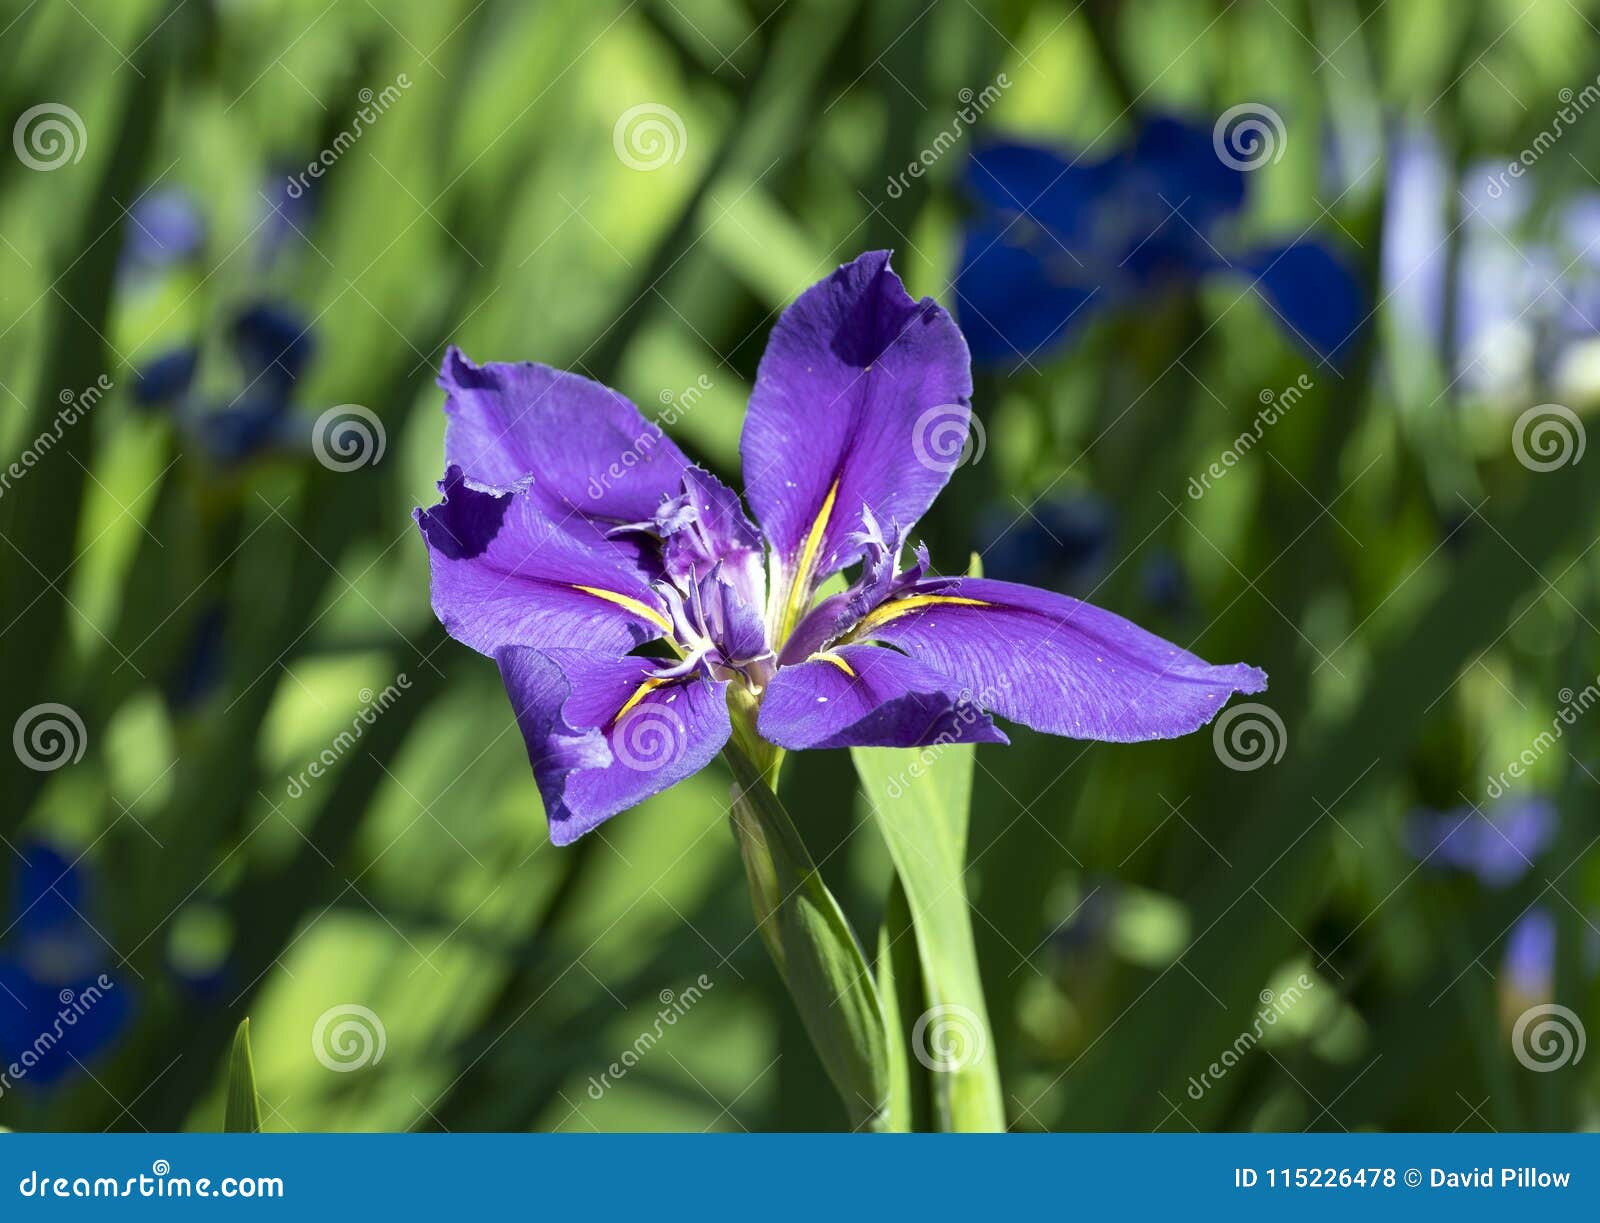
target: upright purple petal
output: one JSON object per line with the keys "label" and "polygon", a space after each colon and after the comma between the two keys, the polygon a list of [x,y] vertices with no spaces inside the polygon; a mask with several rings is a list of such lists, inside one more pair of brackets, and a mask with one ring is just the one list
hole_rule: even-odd
{"label": "upright purple petal", "polygon": [[1005,736],[967,695],[956,693],[950,681],[897,650],[871,645],[852,645],[779,670],[764,694],[758,716],[758,729],[763,738],[791,750],[856,746],[918,747],[938,743],[1008,742]]}
{"label": "upright purple petal", "polygon": [[764,608],[765,584],[761,537],[747,519],[737,494],[705,470],[692,467],[685,472],[680,494],[662,503],[650,520],[620,528],[612,534],[643,532],[657,536],[661,542],[665,573],[687,588],[721,565],[724,578],[748,605],[758,610]]}
{"label": "upright purple petal", "polygon": [[855,638],[876,640],[904,649],[990,711],[1045,732],[1077,738],[1123,742],[1180,736],[1208,723],[1233,693],[1257,693],[1267,686],[1264,672],[1243,664],[1215,666],[1116,615],[1063,595],[996,580],[960,578],[925,580],[872,611],[851,634]]}
{"label": "upright purple petal", "polygon": [[473,648],[491,656],[507,645],[546,647],[578,646],[622,653],[669,630],[666,608],[649,584],[648,574],[624,546],[600,536],[587,524],[560,525],[543,513],[531,491],[494,493],[468,487],[460,469],[452,466],[440,486],[445,501],[415,516],[430,554],[432,607],[449,634]]}
{"label": "upright purple petal", "polygon": [[670,680],[660,679],[663,663],[634,656],[620,659],[593,650],[533,650],[510,646],[497,657],[546,810],[553,844],[566,845],[612,816],[672,786],[706,766],[722,748],[731,733],[724,684],[699,676]]}
{"label": "upright purple petal", "polygon": [[747,494],[776,560],[775,586],[789,581],[802,590],[858,558],[863,509],[882,521],[911,525],[926,511],[957,462],[967,434],[972,386],[967,346],[950,315],[930,298],[914,302],[890,267],[888,252],[869,252],[803,293],[779,318],[760,364],[740,444]]}
{"label": "upright purple petal", "polygon": [[461,467],[470,486],[498,491],[531,486],[545,511],[558,519],[568,514],[615,523],[635,522],[653,516],[663,498],[678,494],[690,462],[657,425],[646,421],[624,396],[584,377],[533,363],[489,363],[478,367],[453,346],[447,353],[438,383],[447,393],[446,463]]}

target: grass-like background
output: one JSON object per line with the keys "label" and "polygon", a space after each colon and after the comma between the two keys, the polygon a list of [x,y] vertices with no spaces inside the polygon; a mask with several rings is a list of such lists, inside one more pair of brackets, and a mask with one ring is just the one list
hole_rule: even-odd
{"label": "grass-like background", "polygon": [[[1517,414],[1549,399],[1588,410],[1582,336],[1551,356],[1522,302],[1578,295],[1599,229],[1566,248],[1531,291],[1519,283],[1568,207],[1600,188],[1600,117],[1582,117],[1539,157],[1516,223],[1483,231],[1481,164],[1513,159],[1600,70],[1600,7],[1587,0],[1143,0],[1068,4],[936,0],[415,0],[7,0],[0,10],[0,119],[50,100],[82,116],[83,157],[46,172],[0,156],[0,458],[10,462],[100,375],[114,388],[0,499],[0,716],[61,701],[86,725],[84,759],[48,773],[0,760],[0,833],[11,848],[49,841],[87,873],[84,915],[132,1013],[117,1041],[55,1084],[19,1083],[0,1097],[0,1122],[17,1129],[219,1127],[227,1040],[250,1014],[267,1129],[802,1129],[840,1126],[843,1115],[753,930],[718,765],[567,850],[554,849],[494,665],[444,637],[428,608],[426,556],[409,516],[440,476],[443,419],[433,377],[447,341],[481,360],[538,360],[598,377],[650,412],[707,385],[669,431],[736,488],[738,428],[767,330],[797,292],[862,250],[889,246],[909,287],[949,304],[964,207],[958,179],[974,141],[1011,135],[1104,157],[1127,142],[1138,111],[1178,112],[1203,125],[1241,100],[1269,104],[1286,122],[1283,157],[1252,175],[1242,235],[1317,233],[1348,252],[1376,307],[1365,357],[1343,372],[1307,357],[1253,295],[1226,281],[1090,323],[1019,374],[979,374],[982,459],[959,469],[923,532],[947,570],[1053,505],[1093,496],[1112,528],[1091,572],[1072,574],[1047,533],[1035,545],[1070,589],[1218,660],[1264,665],[1288,739],[1281,761],[1248,773],[1222,767],[1209,734],[1142,746],[1087,745],[1030,734],[978,755],[969,887],[1011,1120],[1017,1128],[1564,1129],[1595,1125],[1597,1057],[1540,1075],[1515,1058],[1508,1028],[1528,1005],[1501,969],[1509,930],[1534,905],[1558,928],[1552,997],[1596,1027],[1596,727],[1580,722],[1521,784],[1559,806],[1557,840],[1504,889],[1416,862],[1404,836],[1408,812],[1470,804],[1596,674],[1596,461],[1537,474],[1512,456]],[[383,422],[383,461],[338,473],[301,451],[228,468],[169,416],[132,407],[133,371],[175,344],[202,342],[201,398],[222,405],[238,390],[221,332],[233,310],[260,297],[288,305],[310,325],[317,356],[294,396],[303,432],[330,405],[362,404]],[[1515,330],[1479,352],[1438,351],[1390,308],[1384,207],[1401,138],[1422,131],[1441,149],[1444,284],[1465,283],[1479,240],[1499,249]],[[785,799],[859,930],[872,931],[890,868],[842,752],[792,760]],[[148,276],[122,262],[135,200],[174,187],[197,201],[208,235],[197,258]],[[328,170],[273,258],[260,254],[273,194],[402,74],[409,84]],[[382,1020],[383,1057],[350,1074],[330,1072],[312,1052],[318,1017],[354,1002]],[[644,102],[682,119],[681,158],[642,172],[616,155],[613,125]],[[1305,375],[1314,389],[1200,500],[1186,490],[1274,394]],[[1196,1099],[1190,1083],[1302,972],[1316,984],[1246,1057]],[[1001,72],[1003,96],[906,191],[887,186]],[[713,984],[619,1082],[592,1085],[702,973]],[[295,777],[402,674],[408,685],[322,777],[291,795]],[[1181,571],[1184,600],[1152,598],[1151,563]],[[1498,376],[1455,376],[1472,359]]]}

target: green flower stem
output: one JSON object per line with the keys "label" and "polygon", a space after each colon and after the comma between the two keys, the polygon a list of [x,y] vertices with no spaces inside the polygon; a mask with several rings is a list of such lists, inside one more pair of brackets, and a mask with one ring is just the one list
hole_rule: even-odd
{"label": "green flower stem", "polygon": [[857,1130],[882,1131],[900,1127],[890,1113],[890,1066],[886,1022],[874,978],[854,934],[768,781],[775,780],[782,753],[755,738],[750,722],[735,707],[735,734],[725,754],[735,775],[730,813],[734,834],[744,860],[758,928],[798,1008],[805,1027]]}

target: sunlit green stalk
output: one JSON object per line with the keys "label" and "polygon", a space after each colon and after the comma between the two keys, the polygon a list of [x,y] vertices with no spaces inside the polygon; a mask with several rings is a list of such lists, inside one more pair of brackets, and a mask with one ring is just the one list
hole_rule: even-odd
{"label": "sunlit green stalk", "polygon": [[890,1067],[885,1020],[874,978],[853,932],[770,785],[776,778],[782,752],[758,740],[744,711],[735,704],[733,739],[725,753],[735,776],[729,818],[745,864],[757,926],[795,1002],[808,1033],[857,1130],[880,1131],[903,1127],[890,1113]]}

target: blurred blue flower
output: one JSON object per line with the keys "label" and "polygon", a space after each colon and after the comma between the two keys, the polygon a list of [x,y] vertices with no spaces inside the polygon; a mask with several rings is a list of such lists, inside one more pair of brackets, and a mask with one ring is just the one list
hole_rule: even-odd
{"label": "blurred blue flower", "polygon": [[1517,996],[1527,999],[1546,999],[1553,995],[1556,946],[1556,929],[1554,920],[1549,910],[1536,906],[1529,909],[1514,926],[1506,944],[1503,963],[1503,971],[1509,987]]}
{"label": "blurred blue flower", "polygon": [[174,711],[188,711],[199,705],[215,688],[223,675],[226,607],[222,601],[214,601],[204,607],[196,619],[194,627],[176,665],[166,679],[163,686],[168,703]]}
{"label": "blurred blue flower", "polygon": [[969,162],[965,181],[978,209],[967,225],[956,287],[961,325],[976,361],[994,363],[1030,356],[1061,341],[1074,321],[1099,310],[1122,310],[1174,288],[1190,288],[1214,274],[1239,276],[1259,294],[1287,332],[1320,358],[1337,364],[1350,356],[1367,312],[1364,293],[1339,256],[1322,243],[1307,239],[1238,251],[1224,230],[1246,204],[1246,173],[1218,157],[1210,130],[1167,116],[1143,122],[1131,146],[1097,162],[1071,158],[1053,149],[1022,143],[995,144],[977,151]]}
{"label": "blurred blue flower", "polygon": [[1140,572],[1140,583],[1143,597],[1152,607],[1172,615],[1182,614],[1190,609],[1190,591],[1187,573],[1178,557],[1169,551],[1158,550],[1145,561]]}
{"label": "blurred blue flower", "polygon": [[165,188],[147,192],[128,212],[121,257],[124,271],[155,271],[194,256],[202,249],[206,236],[206,226],[197,204],[188,192],[180,188]]}
{"label": "blurred blue flower", "polygon": [[194,378],[199,358],[199,349],[191,344],[166,351],[136,371],[136,379],[132,394],[134,403],[141,407],[153,407],[176,402],[186,394]]}
{"label": "blurred blue flower", "polygon": [[1016,502],[998,502],[985,511],[979,523],[978,538],[985,574],[991,578],[1047,588],[1063,593],[1085,592],[1104,571],[1109,556],[1114,528],[1114,513],[1108,503],[1093,495],[1075,495],[1040,501],[1020,510]]}
{"label": "blurred blue flower", "polygon": [[1539,797],[1502,800],[1486,813],[1465,806],[1447,812],[1413,811],[1406,824],[1406,842],[1411,853],[1420,861],[1437,868],[1448,868],[1471,874],[1491,888],[1505,888],[1521,879],[1555,836],[1558,818],[1553,804]]}
{"label": "blurred blue flower", "polygon": [[286,397],[312,358],[315,349],[310,324],[297,314],[282,306],[268,301],[257,301],[244,308],[233,321],[230,332],[232,346],[247,381],[246,394],[263,382],[268,392]]}
{"label": "blurred blue flower", "polygon": [[306,430],[295,425],[291,410],[293,390],[312,360],[316,349],[310,323],[288,307],[261,299],[242,308],[228,326],[227,336],[243,385],[225,404],[202,403],[191,393],[199,356],[197,347],[181,347],[163,353],[139,370],[133,398],[143,406],[165,406],[214,463],[227,468],[275,450],[292,449],[306,441]]}
{"label": "blurred blue flower", "polygon": [[277,172],[268,177],[260,192],[264,205],[264,214],[259,233],[258,259],[262,265],[271,264],[291,243],[307,241],[305,234],[313,219],[316,200],[316,190],[300,190],[292,195],[289,186],[291,177],[289,172]]}
{"label": "blurred blue flower", "polygon": [[[30,845],[22,850],[15,874],[5,951],[0,953],[0,1067],[12,1078],[43,1088],[58,1081],[113,1044],[125,1026],[132,1004],[126,987],[108,974],[112,966],[110,948],[85,917],[90,889],[87,873],[46,845]],[[9,1075],[12,1066],[22,1074]]]}

